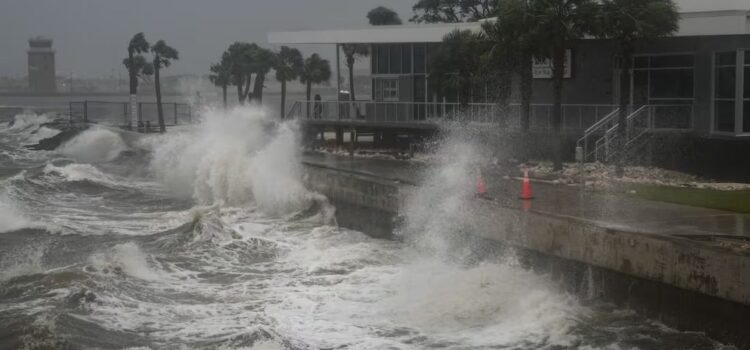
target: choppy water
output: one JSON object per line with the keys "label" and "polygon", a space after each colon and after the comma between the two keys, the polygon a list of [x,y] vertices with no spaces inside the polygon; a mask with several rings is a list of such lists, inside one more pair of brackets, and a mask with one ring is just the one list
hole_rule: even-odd
{"label": "choppy water", "polygon": [[105,129],[90,129],[55,151],[28,151],[21,147],[57,133],[43,125],[45,116],[19,115],[12,126],[0,125],[0,348],[107,348],[394,349],[444,348],[449,349],[717,349],[723,346],[700,334],[679,332],[612,306],[563,293],[550,278],[517,267],[512,252],[480,250],[465,239],[460,223],[472,214],[463,210],[462,179],[470,161],[468,146],[450,143],[444,150],[453,162],[437,168],[408,204],[409,214],[402,228],[403,242],[372,239],[358,232],[335,227],[326,199],[303,188],[294,124],[278,125],[260,109],[238,109],[228,113],[207,112],[204,124],[196,128],[172,131],[166,136],[136,137]]}

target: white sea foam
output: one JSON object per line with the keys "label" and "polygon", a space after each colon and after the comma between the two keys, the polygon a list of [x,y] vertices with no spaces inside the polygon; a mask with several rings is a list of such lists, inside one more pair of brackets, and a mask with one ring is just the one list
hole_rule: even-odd
{"label": "white sea foam", "polygon": [[168,134],[164,137],[154,138],[149,141],[154,150],[151,167],[159,179],[176,193],[185,196],[191,196],[202,204],[223,204],[233,206],[254,203],[267,212],[278,213],[288,213],[304,208],[310,203],[311,195],[302,185],[295,123],[278,123],[265,111],[258,107],[242,107],[224,111],[212,109],[205,112],[204,122],[196,131]]}
{"label": "white sea foam", "polygon": [[13,120],[12,125],[8,125],[4,128],[8,131],[12,131],[16,132],[23,131],[32,131],[37,129],[43,124],[52,121],[52,118],[45,114],[36,114],[29,112],[24,112],[24,113],[16,115]]}
{"label": "white sea foam", "polygon": [[60,130],[50,128],[42,126],[28,137],[26,140],[27,143],[34,144],[38,143],[42,140],[50,138],[55,136],[61,132]]}
{"label": "white sea foam", "polygon": [[31,227],[33,226],[30,220],[26,218],[19,208],[17,208],[7,196],[0,194],[0,233],[8,232]]}
{"label": "white sea foam", "polygon": [[97,271],[116,274],[120,273],[143,280],[150,281],[156,281],[164,278],[164,274],[150,266],[149,260],[149,256],[142,251],[135,243],[123,243],[115,246],[107,252],[93,255],[89,258],[89,262]]}
{"label": "white sea foam", "polygon": [[7,280],[15,277],[45,272],[42,265],[42,260],[45,248],[44,244],[34,244],[16,249],[0,257],[0,281]]}
{"label": "white sea foam", "polygon": [[52,164],[47,164],[43,170],[44,174],[56,174],[62,177],[67,181],[83,181],[85,180],[113,185],[117,185],[117,180],[112,176],[104,173],[91,164],[72,163],[62,166],[56,166]]}
{"label": "white sea foam", "polygon": [[116,159],[123,151],[127,150],[127,146],[120,135],[110,130],[99,128],[92,128],[83,132],[62,145],[59,149],[60,153],[74,159],[79,162],[89,163],[106,162]]}
{"label": "white sea foam", "polygon": [[478,175],[477,170],[481,160],[478,146],[467,141],[463,138],[458,137],[445,139],[437,153],[440,157],[441,162],[430,171],[418,189],[409,195],[405,204],[405,221],[399,229],[399,233],[404,236],[419,249],[433,255],[444,256],[454,251],[456,240],[463,240],[466,230],[473,217],[469,200],[473,200],[474,184]]}

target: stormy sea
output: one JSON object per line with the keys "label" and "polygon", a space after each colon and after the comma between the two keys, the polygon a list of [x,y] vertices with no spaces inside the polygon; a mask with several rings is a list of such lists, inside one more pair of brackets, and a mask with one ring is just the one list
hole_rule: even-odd
{"label": "stormy sea", "polygon": [[137,134],[94,125],[59,144],[54,150],[33,150],[26,147],[60,134],[52,116],[24,113],[0,122],[0,349],[435,349],[730,349],[699,333],[681,332],[591,297],[567,294],[552,277],[521,268],[512,251],[473,246],[461,224],[472,216],[463,209],[468,197],[464,185],[471,145],[447,142],[445,162],[425,174],[424,185],[416,190],[394,240],[377,239],[337,226],[334,208],[325,197],[304,187],[298,126],[292,122],[280,123],[272,114],[260,108],[246,107],[225,111],[205,109],[201,124],[170,129],[165,135]]}

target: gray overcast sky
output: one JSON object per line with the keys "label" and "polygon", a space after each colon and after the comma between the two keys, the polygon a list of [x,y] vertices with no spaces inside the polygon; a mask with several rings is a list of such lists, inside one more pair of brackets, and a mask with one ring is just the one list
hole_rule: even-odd
{"label": "gray overcast sky", "polygon": [[[399,12],[404,22],[410,17],[412,1],[408,0],[0,0],[0,43],[3,48],[0,52],[0,74],[19,77],[26,74],[26,51],[29,37],[42,35],[54,38],[58,74],[74,74],[78,76],[109,76],[114,68],[116,74],[124,69],[121,64],[129,38],[136,32],[143,31],[152,43],[161,38],[180,51],[181,59],[170,68],[167,74],[205,73],[210,63],[216,61],[224,49],[234,41],[256,42],[267,47],[267,35],[269,31],[359,27],[367,25],[366,12],[379,5],[390,7]],[[304,51],[319,50],[332,58],[335,52],[332,47],[299,47]]]}
{"label": "gray overcast sky", "polygon": [[[84,77],[105,76],[123,71],[121,61],[125,54],[125,45],[134,32],[143,31],[152,42],[162,38],[180,51],[182,59],[171,68],[167,74],[205,73],[210,63],[216,61],[223,50],[234,41],[256,42],[267,47],[266,36],[269,31],[357,27],[367,25],[366,11],[380,5],[390,7],[397,11],[405,22],[410,17],[412,4],[417,0],[0,0],[0,44],[4,48],[0,54],[0,74],[19,77],[25,75],[27,38],[39,35],[52,37],[57,54],[57,69],[60,74],[73,74]],[[728,8],[750,8],[750,0],[677,0],[683,10],[706,10]],[[300,48],[307,52],[315,50],[331,57],[334,50],[326,47]]]}

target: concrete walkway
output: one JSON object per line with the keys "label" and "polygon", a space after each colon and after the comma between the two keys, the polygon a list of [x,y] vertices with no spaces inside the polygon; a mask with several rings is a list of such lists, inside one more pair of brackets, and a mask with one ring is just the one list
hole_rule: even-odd
{"label": "concrete walkway", "polygon": [[[620,195],[589,191],[582,191],[576,186],[557,185],[540,182],[532,182],[532,188],[535,200],[525,202],[517,199],[520,192],[520,180],[484,174],[489,196],[504,206],[522,208],[550,215],[569,217],[594,223],[601,227],[652,234],[688,236],[697,240],[705,240],[707,244],[736,246],[746,243],[750,238],[750,215],[697,207],[652,201]],[[407,161],[353,158],[316,153],[306,153],[302,159],[305,163],[417,185],[425,172],[425,167]]]}

